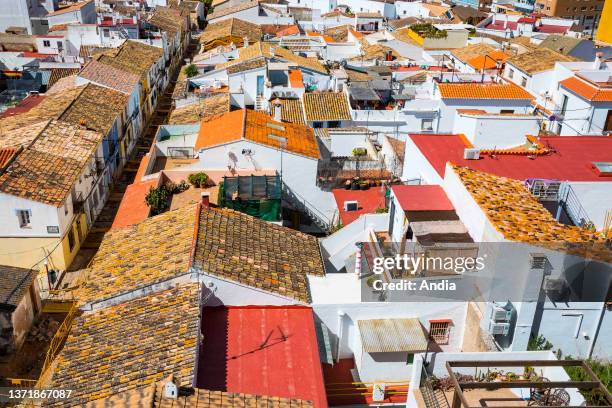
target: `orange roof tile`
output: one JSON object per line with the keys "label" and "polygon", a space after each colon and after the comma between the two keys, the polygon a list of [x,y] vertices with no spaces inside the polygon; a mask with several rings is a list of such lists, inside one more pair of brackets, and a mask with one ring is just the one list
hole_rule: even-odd
{"label": "orange roof tile", "polygon": [[276,32],[276,35],[279,36],[300,35],[300,30],[298,26],[296,25],[293,25],[286,27]]}
{"label": "orange roof tile", "polygon": [[201,149],[244,139],[276,148],[281,148],[281,137],[287,140],[283,150],[318,159],[320,155],[314,132],[310,127],[293,123],[283,123],[277,122],[270,116],[261,112],[245,109],[227,113],[210,120],[202,122],[195,148]]}
{"label": "orange roof tile", "polygon": [[0,149],[0,168],[4,167],[9,161],[15,153],[17,149],[13,148],[2,148],[4,149]]}
{"label": "orange roof tile", "polygon": [[612,88],[600,88],[594,84],[581,79],[574,76],[566,79],[560,82],[563,87],[571,91],[581,97],[590,101],[601,102],[612,102]]}
{"label": "orange roof tile", "polygon": [[150,208],[145,201],[145,197],[151,188],[154,188],[158,186],[160,179],[156,178],[141,182],[137,182],[128,186],[112,225],[111,229],[123,228],[124,227],[136,224],[148,218],[150,212]]}
{"label": "orange roof tile", "polygon": [[55,11],[51,12],[47,14],[47,17],[52,16],[53,16],[65,13],[79,10],[86,5],[90,3],[91,3],[92,0],[88,0],[90,1],[84,1],[76,3],[73,4],[68,7],[61,8]]}
{"label": "orange roof tile", "polygon": [[240,140],[243,133],[244,125],[244,117],[245,115],[243,110],[238,110],[215,117],[213,120],[202,120],[195,147],[197,150],[218,145]]}
{"label": "orange roof tile", "polygon": [[496,62],[499,58],[503,64],[510,55],[504,52],[499,50],[495,50],[485,56],[478,56],[469,60],[468,63],[469,65],[478,70],[483,69],[496,69]]}
{"label": "orange roof tile", "polygon": [[442,99],[523,99],[532,100],[533,96],[523,89],[512,83],[498,84],[454,83],[439,83],[438,86]]}
{"label": "orange roof tile", "polygon": [[301,70],[297,69],[295,70],[290,70],[289,73],[289,81],[292,88],[304,88],[303,78]]}

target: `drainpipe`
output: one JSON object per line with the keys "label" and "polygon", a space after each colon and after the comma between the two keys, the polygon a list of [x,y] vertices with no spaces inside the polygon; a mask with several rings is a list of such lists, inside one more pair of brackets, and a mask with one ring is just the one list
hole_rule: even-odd
{"label": "drainpipe", "polygon": [[340,350],[343,337],[343,333],[344,319],[345,313],[339,310],[338,315],[338,338],[336,352],[336,362],[338,363],[340,359]]}
{"label": "drainpipe", "polygon": [[591,108],[591,112],[589,117],[588,126],[586,134],[588,135],[590,132],[592,122],[594,115],[595,108],[593,105]]}
{"label": "drainpipe", "polygon": [[596,328],[592,339],[591,340],[587,356],[590,359],[594,350],[595,343],[599,333],[605,313],[606,309],[606,302],[604,301],[602,305],[600,314]]}

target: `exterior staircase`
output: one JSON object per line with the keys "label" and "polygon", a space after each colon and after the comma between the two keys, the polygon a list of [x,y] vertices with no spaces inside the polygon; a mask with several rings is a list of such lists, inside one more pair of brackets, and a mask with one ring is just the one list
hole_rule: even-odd
{"label": "exterior staircase", "polygon": [[447,398],[443,391],[439,389],[434,389],[432,385],[432,381],[430,377],[426,374],[422,376],[420,389],[426,408],[450,408]]}
{"label": "exterior staircase", "polygon": [[332,220],[316,208],[316,206],[309,202],[303,197],[289,188],[285,183],[282,183],[282,199],[287,202],[297,210],[303,213],[319,228],[328,235],[332,230],[334,225]]}

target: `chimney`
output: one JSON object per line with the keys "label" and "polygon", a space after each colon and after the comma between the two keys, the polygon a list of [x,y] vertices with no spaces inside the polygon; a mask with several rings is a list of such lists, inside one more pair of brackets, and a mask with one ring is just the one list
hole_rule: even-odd
{"label": "chimney", "polygon": [[275,99],[273,103],[274,109],[274,120],[278,122],[282,122],[282,105],[279,99],[277,99],[279,98]]}
{"label": "chimney", "polygon": [[597,52],[595,58],[593,65],[593,69],[596,70],[600,70],[602,66],[603,54],[602,52]]}
{"label": "chimney", "polygon": [[201,199],[200,203],[202,207],[204,207],[208,208],[210,205],[210,193],[208,192],[201,192]]}

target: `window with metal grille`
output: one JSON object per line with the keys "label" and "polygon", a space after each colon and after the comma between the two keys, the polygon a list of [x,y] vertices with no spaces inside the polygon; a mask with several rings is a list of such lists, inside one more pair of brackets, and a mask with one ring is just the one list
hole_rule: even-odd
{"label": "window with metal grille", "polygon": [[430,322],[430,338],[438,344],[444,345],[449,343],[450,322],[446,321],[444,322]]}

